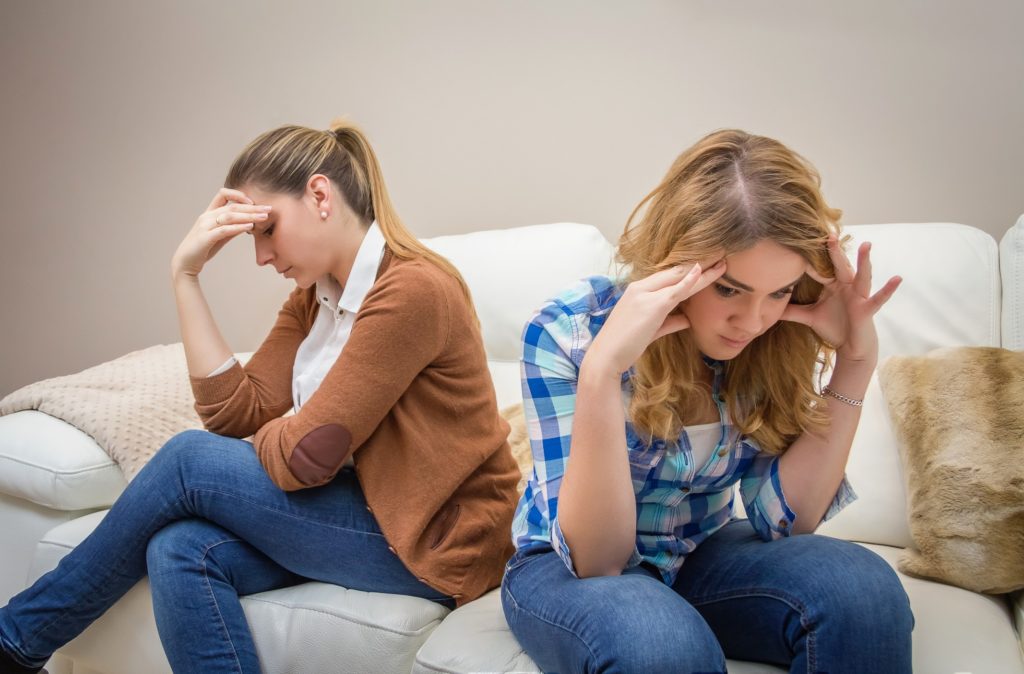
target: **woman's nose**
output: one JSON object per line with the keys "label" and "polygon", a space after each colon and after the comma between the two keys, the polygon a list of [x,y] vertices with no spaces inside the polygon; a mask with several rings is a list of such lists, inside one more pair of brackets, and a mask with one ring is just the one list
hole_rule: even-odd
{"label": "woman's nose", "polygon": [[269,263],[273,260],[273,255],[271,247],[268,243],[263,243],[257,237],[254,242],[255,244],[255,252],[257,264],[263,266]]}
{"label": "woman's nose", "polygon": [[742,330],[750,336],[753,336],[760,333],[763,326],[763,320],[760,305],[752,303],[732,317],[734,326]]}

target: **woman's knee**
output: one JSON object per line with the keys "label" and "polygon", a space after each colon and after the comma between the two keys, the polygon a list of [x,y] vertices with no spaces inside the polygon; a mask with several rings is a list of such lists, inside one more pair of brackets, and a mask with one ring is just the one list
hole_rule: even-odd
{"label": "woman's knee", "polygon": [[[895,570],[878,554],[861,545],[847,541],[816,535],[822,554],[812,556],[816,569],[803,577],[813,579],[808,585],[811,591],[810,601],[823,601],[827,604],[820,607],[824,616],[849,624],[874,625],[891,634],[909,634],[915,625],[909,599]],[[865,616],[872,616],[872,620],[865,620]]]}
{"label": "woman's knee", "polygon": [[173,473],[197,471],[201,474],[208,474],[217,470],[219,466],[237,466],[247,458],[255,459],[255,455],[250,444],[242,440],[217,435],[203,430],[191,429],[179,433],[169,439],[157,452],[146,467],[150,470],[169,471]]}
{"label": "woman's knee", "polygon": [[205,556],[210,547],[224,540],[233,538],[228,532],[207,521],[199,519],[186,519],[172,522],[155,533],[150,539],[147,545],[147,570],[152,580],[159,582],[160,577],[203,565]]}
{"label": "woman's knee", "polygon": [[878,617],[878,624],[887,625],[889,629],[901,633],[909,634],[913,629],[914,621],[909,598],[895,570],[880,556],[871,550],[857,544],[849,543],[857,550],[853,553],[860,559],[842,574],[841,584],[844,589],[844,604],[848,618],[862,620],[866,614]]}
{"label": "woman's knee", "polygon": [[697,611],[681,597],[659,581],[648,578],[620,576],[600,579],[575,580],[570,582],[578,592],[571,590],[569,597],[556,593],[542,597],[517,598],[506,585],[502,591],[503,607],[511,629],[529,655],[546,671],[662,671],[725,672],[725,659],[722,649],[710,628]]}

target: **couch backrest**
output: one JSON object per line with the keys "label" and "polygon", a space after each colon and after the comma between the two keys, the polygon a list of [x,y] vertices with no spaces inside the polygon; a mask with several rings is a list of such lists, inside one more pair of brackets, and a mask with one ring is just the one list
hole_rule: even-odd
{"label": "couch backrest", "polygon": [[947,223],[848,226],[845,231],[853,237],[847,255],[855,260],[858,245],[864,241],[872,241],[873,285],[876,291],[890,276],[899,275],[905,279],[896,294],[876,318],[880,344],[880,360],[892,355],[923,354],[937,347],[977,345],[997,346],[1001,344],[1001,307],[999,253],[995,240],[984,231],[963,225]]}
{"label": "couch backrest", "polygon": [[[998,248],[993,237],[976,228],[948,223],[849,226],[844,230],[853,237],[847,253],[853,260],[861,241],[872,241],[873,285],[876,290],[893,274],[904,278],[901,288],[876,318],[882,360],[891,355],[923,354],[939,346],[1001,345],[1001,285]],[[481,232],[425,240],[428,245],[450,259],[463,273],[471,289],[480,318],[500,406],[521,401],[519,378],[520,337],[525,320],[547,299],[585,275],[612,272],[613,246],[595,227],[564,223]],[[868,392],[864,412],[851,452],[847,475],[860,498],[818,530],[837,537],[904,547],[911,543],[906,520],[905,493],[897,444],[884,400],[875,379]],[[1023,235],[1003,245],[1024,246]]]}
{"label": "couch backrest", "polygon": [[500,408],[520,401],[519,364],[521,353],[521,335],[526,322],[545,301],[584,276],[611,273],[613,247],[599,230],[592,226],[572,223],[560,223],[484,231],[425,239],[424,243],[447,258],[459,269],[470,288],[479,317]]}
{"label": "couch backrest", "polygon": [[1000,244],[1000,265],[1002,276],[1003,301],[1002,310],[1002,344],[1005,348],[1013,350],[1024,350],[1024,215],[1022,215],[1015,224],[1003,237]]}

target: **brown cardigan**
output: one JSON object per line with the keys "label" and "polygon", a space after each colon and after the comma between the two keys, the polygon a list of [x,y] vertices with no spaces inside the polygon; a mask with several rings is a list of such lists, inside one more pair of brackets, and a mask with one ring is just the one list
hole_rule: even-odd
{"label": "brown cardigan", "polygon": [[401,260],[386,249],[375,282],[360,308],[347,344],[318,389],[293,417],[280,416],[292,407],[292,372],[296,351],[312,327],[319,308],[314,288],[294,290],[280,311],[275,326],[244,368],[238,364],[213,378],[191,378],[197,411],[208,431],[241,439],[255,433],[255,450],[272,480],[287,492],[329,483],[350,454],[370,509],[392,549],[417,578],[464,604],[500,584],[504,563],[512,554],[511,523],[517,500],[516,484],[520,475],[506,440],[510,428],[498,413],[479,327],[456,279],[424,260]]}

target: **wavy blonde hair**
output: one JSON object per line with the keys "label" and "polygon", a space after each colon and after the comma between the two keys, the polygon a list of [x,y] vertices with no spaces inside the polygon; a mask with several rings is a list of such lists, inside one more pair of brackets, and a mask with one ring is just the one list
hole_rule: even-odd
{"label": "wavy blonde hair", "polygon": [[295,125],[286,125],[261,134],[246,146],[232,164],[225,180],[225,186],[231,188],[253,185],[267,191],[299,197],[304,193],[309,178],[315,174],[325,175],[336,186],[348,205],[367,227],[376,220],[388,247],[396,257],[407,260],[421,258],[435,265],[456,279],[472,311],[473,305],[469,289],[458,270],[445,258],[425,246],[404,226],[390,199],[375,152],[361,129],[345,117],[333,120],[328,132]]}
{"label": "wavy blonde hair", "polygon": [[[735,130],[721,130],[710,134],[679,155],[660,184],[640,202],[629,218],[618,244],[617,261],[629,268],[624,280],[630,282],[667,268],[740,252],[768,239],[802,256],[823,277],[833,278],[835,273],[825,245],[830,234],[839,236],[841,211],[828,206],[821,193],[819,174],[805,159],[776,140]],[[805,325],[779,320],[726,364],[723,392],[729,415],[740,432],[753,438],[766,453],[781,454],[805,430],[824,430],[828,420],[814,386],[814,367],[830,368],[834,350]],[[676,442],[684,424],[685,410],[694,409],[711,393],[700,374],[705,367],[689,330],[683,330],[658,339],[646,349],[636,364],[629,415],[639,433]],[[791,303],[808,304],[817,301],[823,286],[806,275],[796,284]]]}

